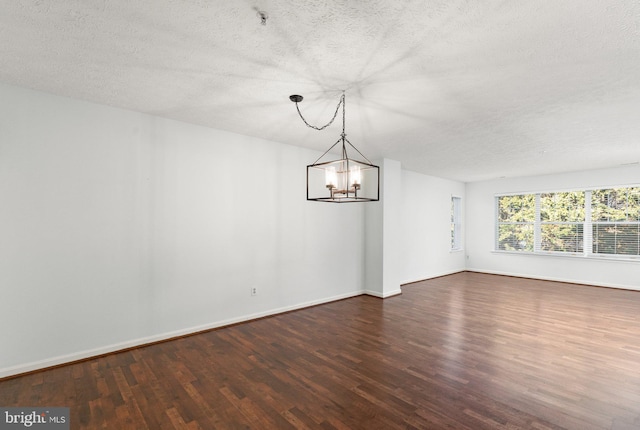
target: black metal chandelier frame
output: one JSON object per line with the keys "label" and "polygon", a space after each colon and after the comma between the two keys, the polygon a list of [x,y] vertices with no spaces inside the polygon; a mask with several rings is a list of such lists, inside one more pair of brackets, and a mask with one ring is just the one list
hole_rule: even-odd
{"label": "black metal chandelier frame", "polygon": [[[309,124],[301,113],[298,104],[304,98],[300,95],[290,95],[290,100],[295,103],[298,114],[307,127],[317,130],[323,130],[334,122],[342,105],[342,132],[339,139],[316,160],[311,164],[307,166],[307,200],[312,201],[339,203],[378,201],[380,184],[379,175],[379,166],[374,165],[371,161],[346,138],[345,127],[346,118],[345,95],[343,91],[332,119],[328,123],[320,127]],[[324,172],[327,178],[335,178],[326,180],[327,194],[316,196],[310,194],[310,173],[315,170],[320,170]],[[364,195],[358,193],[362,190],[362,173],[371,172],[367,176],[368,182],[375,182],[375,192]],[[335,160],[321,161],[338,144],[342,145],[341,158]],[[362,160],[350,158],[347,149],[347,144],[361,156]],[[342,182],[342,187],[337,183]]]}

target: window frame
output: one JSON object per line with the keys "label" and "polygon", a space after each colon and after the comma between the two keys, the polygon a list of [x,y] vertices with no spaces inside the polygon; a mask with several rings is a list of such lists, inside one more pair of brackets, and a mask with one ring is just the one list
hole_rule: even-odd
{"label": "window frame", "polygon": [[454,195],[451,195],[451,225],[451,233],[450,252],[456,252],[463,251],[462,228],[462,197]]}
{"label": "window frame", "polygon": [[[619,240],[617,233],[620,228],[629,227],[633,227],[637,231],[635,239],[633,236],[626,237],[634,239],[635,243],[635,254],[626,253],[608,252],[592,253],[597,255],[612,256],[616,256],[616,258],[622,258],[627,257],[636,258],[640,257],[640,212],[635,215],[631,221],[629,218],[629,190],[636,189],[635,193],[637,201],[635,209],[638,211],[640,204],[640,186],[623,186],[619,187],[602,187],[592,190],[592,191],[613,191],[628,190],[625,194],[625,219],[591,219],[592,249],[600,246],[596,233],[600,226],[604,229],[612,226],[616,231],[612,244],[609,239],[604,239],[601,245],[605,248],[607,244],[616,248],[620,241],[625,239],[625,234],[622,233]],[[591,204],[591,210],[593,211],[595,205]],[[590,214],[593,218],[593,212]]]}
{"label": "window frame", "polygon": [[[624,220],[604,221],[592,220],[593,205],[591,197],[595,191],[612,190],[621,190],[639,188],[639,184],[627,184],[615,186],[603,186],[586,188],[563,190],[526,192],[503,193],[494,195],[495,218],[494,223],[495,230],[494,237],[494,253],[509,253],[531,255],[540,255],[600,259],[606,259],[618,261],[625,261],[640,262],[640,233],[638,238],[639,244],[638,254],[618,253],[604,253],[594,252],[594,230],[599,226],[610,224],[637,226],[640,232],[640,218],[635,221]],[[559,221],[548,222],[541,219],[541,205],[540,200],[542,195],[568,192],[584,192],[584,220],[567,222]],[[582,225],[581,251],[574,252],[553,250],[543,250],[541,245],[543,225],[564,224]],[[535,217],[534,222],[505,222],[500,220],[500,198],[511,196],[535,196]],[[500,227],[512,224],[533,224],[534,234],[534,244],[533,249],[500,249]]]}

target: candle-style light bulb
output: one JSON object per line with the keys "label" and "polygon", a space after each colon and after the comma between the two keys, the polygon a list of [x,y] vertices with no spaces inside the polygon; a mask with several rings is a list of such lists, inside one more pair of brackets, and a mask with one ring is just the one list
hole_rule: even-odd
{"label": "candle-style light bulb", "polygon": [[359,188],[361,184],[361,171],[360,166],[355,165],[350,167],[350,186],[354,188]]}
{"label": "candle-style light bulb", "polygon": [[334,166],[330,166],[325,169],[325,180],[326,188],[331,189],[336,188],[337,184],[337,177],[336,170]]}

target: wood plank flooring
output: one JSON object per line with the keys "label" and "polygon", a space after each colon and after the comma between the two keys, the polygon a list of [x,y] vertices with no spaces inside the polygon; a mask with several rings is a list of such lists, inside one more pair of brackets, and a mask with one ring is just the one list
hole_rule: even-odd
{"label": "wood plank flooring", "polygon": [[383,300],[362,296],[229,327],[0,382],[0,406],[70,406],[72,429],[516,429],[640,429],[640,292],[635,292],[465,272],[405,286],[402,295]]}

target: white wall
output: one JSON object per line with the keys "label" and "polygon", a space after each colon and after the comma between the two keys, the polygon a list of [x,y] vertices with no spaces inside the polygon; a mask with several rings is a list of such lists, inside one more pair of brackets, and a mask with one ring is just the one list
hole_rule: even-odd
{"label": "white wall", "polygon": [[538,255],[523,255],[493,252],[495,245],[495,195],[503,193],[551,191],[636,184],[640,183],[640,166],[632,165],[617,168],[532,177],[505,179],[472,183],[467,184],[466,227],[466,246],[468,258],[467,269],[484,272],[572,282],[640,290],[640,263],[591,258],[562,257]]}
{"label": "white wall", "polygon": [[[362,256],[364,211],[361,205],[333,205],[305,201],[305,166],[319,154],[304,149],[0,84],[0,328],[0,377],[262,315],[362,293],[365,261]],[[251,286],[258,286],[258,296],[250,297]]]}
{"label": "white wall", "polygon": [[[439,178],[409,171],[402,171],[402,253],[401,257],[403,262],[402,283],[412,282],[465,270],[465,251],[450,252],[451,244],[450,226],[451,222],[451,196],[462,197],[462,213],[466,204],[464,183]],[[468,236],[463,227],[463,239]]]}
{"label": "white wall", "polygon": [[380,201],[368,203],[365,208],[366,234],[364,247],[365,259],[365,293],[371,295],[382,298],[393,296],[401,293],[402,264],[402,238],[401,234],[402,216],[402,192],[402,176],[401,163],[395,160],[383,159],[374,162],[380,166]]}

